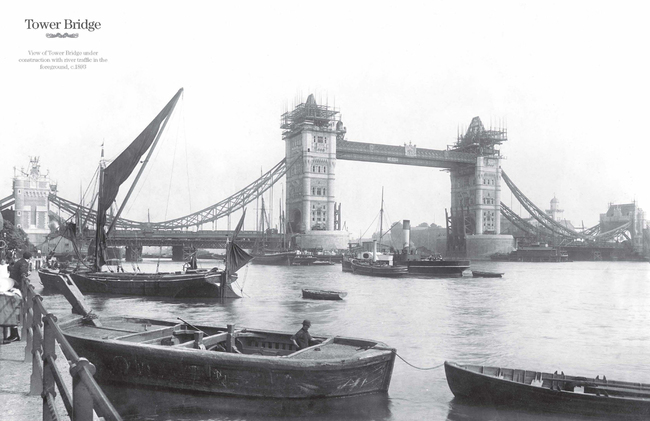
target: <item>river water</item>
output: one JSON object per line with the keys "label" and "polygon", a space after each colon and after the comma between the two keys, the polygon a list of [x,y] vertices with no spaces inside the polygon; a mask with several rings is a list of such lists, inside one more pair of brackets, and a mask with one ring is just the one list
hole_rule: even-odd
{"label": "river water", "polygon": [[[247,298],[234,300],[158,299],[87,294],[87,303],[101,315],[128,315],[173,319],[180,317],[192,323],[223,325],[234,322],[237,326],[297,331],[303,319],[311,319],[311,334],[352,336],[379,340],[396,348],[399,357],[420,368],[431,368],[449,361],[553,372],[590,377],[606,375],[608,379],[650,383],[650,264],[640,262],[601,262],[553,263],[473,262],[471,268],[505,272],[504,278],[472,278],[468,271],[462,278],[376,278],[342,272],[340,265],[301,267],[247,266],[238,272]],[[443,367],[424,370],[414,368],[397,358],[389,393],[350,398],[303,401],[241,399],[108,387],[105,392],[125,419],[168,420],[278,420],[306,418],[320,420],[564,420],[588,419],[580,416],[471,405],[454,399],[448,387]],[[305,287],[348,291],[344,301],[314,301],[301,298],[301,289]],[[47,310],[62,316],[70,311],[63,296],[44,295]],[[146,260],[139,265],[142,270],[154,269],[157,262]],[[180,269],[180,264],[163,261],[160,269]],[[204,260],[199,264],[206,268],[216,265],[216,261]]]}

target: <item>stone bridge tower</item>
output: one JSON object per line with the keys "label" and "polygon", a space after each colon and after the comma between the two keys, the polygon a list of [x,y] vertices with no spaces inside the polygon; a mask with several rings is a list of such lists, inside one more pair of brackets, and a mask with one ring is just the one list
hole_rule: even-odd
{"label": "stone bridge tower", "polygon": [[469,256],[481,256],[485,254],[512,250],[512,236],[500,236],[501,170],[501,156],[497,146],[507,140],[507,132],[503,130],[485,129],[479,117],[474,117],[465,135],[460,135],[453,150],[476,154],[476,164],[472,166],[463,166],[450,169],[451,185],[451,209],[450,224],[452,232],[448,241],[451,252],[465,253]]}
{"label": "stone bridge tower", "polygon": [[21,169],[18,174],[14,174],[13,185],[15,205],[15,226],[23,229],[27,235],[30,242],[38,247],[48,248],[45,242],[50,231],[48,224],[49,224],[49,194],[52,192],[56,193],[56,184],[52,183],[47,174],[41,174],[39,161],[39,157],[32,157],[27,171]]}
{"label": "stone bridge tower", "polygon": [[337,136],[344,133],[343,123],[335,120],[339,112],[330,106],[317,104],[311,93],[306,102],[296,106],[294,110],[284,113],[281,117],[281,126],[285,143],[287,170],[286,179],[286,204],[287,232],[298,234],[297,246],[306,250],[317,246],[327,249],[347,248],[347,234],[343,235],[340,231],[340,206],[335,203],[335,192],[336,144]]}

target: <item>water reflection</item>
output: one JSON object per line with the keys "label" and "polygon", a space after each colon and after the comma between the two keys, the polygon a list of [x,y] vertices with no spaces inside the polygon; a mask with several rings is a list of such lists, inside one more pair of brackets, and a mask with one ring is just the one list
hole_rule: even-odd
{"label": "water reflection", "polygon": [[321,399],[270,399],[236,398],[203,394],[172,392],[153,389],[129,388],[117,385],[102,385],[103,390],[125,420],[151,420],[172,419],[195,420],[267,420],[293,418],[308,418],[312,420],[386,420],[391,418],[390,401],[387,394],[382,393],[343,398]]}
{"label": "water reflection", "polygon": [[602,415],[602,414],[583,415],[576,413],[568,413],[555,410],[553,405],[543,408],[514,408],[503,405],[494,406],[487,404],[479,404],[465,399],[453,398],[449,403],[449,408],[447,418],[448,421],[465,421],[469,420],[476,421],[488,420],[509,421],[603,421],[615,419],[629,420],[629,421],[648,418],[633,415],[611,414]]}

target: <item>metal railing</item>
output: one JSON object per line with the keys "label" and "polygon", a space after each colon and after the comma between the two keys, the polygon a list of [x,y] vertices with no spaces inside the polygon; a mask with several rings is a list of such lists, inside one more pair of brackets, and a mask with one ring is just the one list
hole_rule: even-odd
{"label": "metal railing", "polygon": [[[42,297],[36,293],[33,286],[26,281],[23,289],[23,304],[21,308],[22,336],[26,342],[24,361],[32,363],[32,374],[30,380],[30,395],[41,395],[43,399],[43,421],[57,421],[62,419],[55,404],[58,389],[70,419],[74,421],[93,421],[95,412],[103,420],[123,420],[94,379],[95,367],[86,359],[78,356],[68,342],[57,323],[57,318],[46,310],[42,302]],[[70,367],[69,373],[72,378],[72,392],[67,388],[64,377],[56,364],[56,346],[57,342]]]}

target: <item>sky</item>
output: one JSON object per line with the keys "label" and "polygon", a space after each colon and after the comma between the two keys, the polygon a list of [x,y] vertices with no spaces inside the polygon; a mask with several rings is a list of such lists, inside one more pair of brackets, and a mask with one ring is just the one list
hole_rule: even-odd
{"label": "sky", "polygon": [[[4,39],[0,65],[4,77],[1,132],[0,198],[10,195],[14,168],[27,167],[30,156],[40,156],[41,169],[58,182],[59,196],[76,202],[92,180],[104,144],[106,157],[114,158],[128,145],[182,86],[184,94],[157,150],[123,215],[127,219],[161,221],[199,211],[239,191],[283,159],[285,150],[280,128],[280,115],[314,94],[317,101],[338,107],[350,141],[446,149],[476,115],[487,125],[507,127],[509,140],[501,146],[502,168],[531,201],[544,210],[556,196],[564,217],[576,225],[594,226],[611,203],[636,203],[650,211],[650,191],[647,187],[648,133],[644,130],[650,95],[647,8],[643,2],[562,1],[358,2],[224,2],[116,1],[104,4],[85,2],[33,2],[11,6],[0,17],[0,36]],[[342,220],[354,237],[375,230],[383,190],[387,222],[409,219],[415,225],[424,222],[444,225],[445,209],[450,207],[450,174],[439,169],[344,161],[337,162],[337,201],[342,203]],[[38,63],[18,61],[30,57],[29,51],[93,51],[106,62],[89,62],[83,70],[45,70]],[[86,21],[102,23],[100,30],[27,29],[26,19],[42,22]],[[502,202],[526,215],[503,183]],[[274,186],[274,219],[284,190],[283,183]],[[78,38],[46,38],[52,32],[80,33]],[[254,206],[249,208],[245,229],[255,228]],[[224,219],[216,227],[227,228]],[[118,202],[128,188],[122,187]]]}

